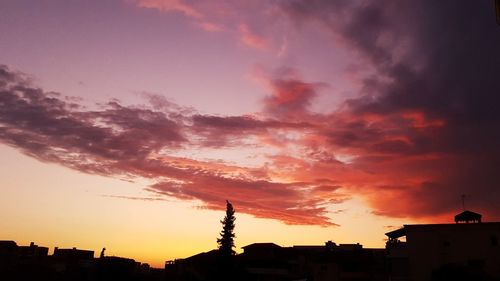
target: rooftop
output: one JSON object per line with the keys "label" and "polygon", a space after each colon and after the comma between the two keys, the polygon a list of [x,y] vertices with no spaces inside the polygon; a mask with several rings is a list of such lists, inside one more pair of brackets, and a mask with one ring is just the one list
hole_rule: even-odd
{"label": "rooftop", "polygon": [[467,223],[471,222],[475,222],[480,223],[481,221],[482,215],[468,210],[466,210],[461,213],[456,215],[454,218],[456,223],[463,222]]}

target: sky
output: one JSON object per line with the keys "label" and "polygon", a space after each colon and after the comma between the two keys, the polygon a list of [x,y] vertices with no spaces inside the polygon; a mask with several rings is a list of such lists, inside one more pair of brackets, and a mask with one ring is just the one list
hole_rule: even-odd
{"label": "sky", "polygon": [[329,240],[339,243],[360,243],[367,247],[384,247],[384,233],[408,223],[451,223],[454,215],[463,210],[462,198],[465,194],[465,208],[481,213],[485,221],[499,221],[500,183],[500,82],[500,26],[495,23],[494,1],[296,0],[193,1],[181,0],[38,0],[0,0],[0,239],[16,241],[22,245],[33,241],[42,246],[75,247],[97,251],[106,246],[108,255],[129,257],[161,268],[166,260],[185,257],[216,248],[227,199],[236,209],[236,251],[253,242],[272,242],[282,245],[320,245]]}

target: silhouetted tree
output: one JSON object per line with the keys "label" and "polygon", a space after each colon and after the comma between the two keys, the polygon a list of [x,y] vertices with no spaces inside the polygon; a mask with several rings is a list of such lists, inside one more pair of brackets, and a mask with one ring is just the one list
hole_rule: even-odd
{"label": "silhouetted tree", "polygon": [[234,215],[235,212],[231,203],[226,200],[226,214],[223,220],[221,221],[223,228],[219,235],[222,236],[216,240],[219,246],[219,250],[221,255],[227,257],[235,255],[234,246],[234,241],[235,233],[234,235],[235,219],[236,219]]}

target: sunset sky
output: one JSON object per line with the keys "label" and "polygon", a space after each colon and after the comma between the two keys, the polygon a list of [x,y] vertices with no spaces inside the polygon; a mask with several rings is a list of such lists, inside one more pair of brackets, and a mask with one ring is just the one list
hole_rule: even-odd
{"label": "sunset sky", "polygon": [[14,240],[23,245],[32,241],[43,246],[75,247],[97,251],[106,246],[108,255],[129,257],[161,268],[166,260],[185,257],[216,248],[227,198],[236,209],[236,249],[254,242],[273,242],[280,245],[322,244],[329,239],[338,243],[360,243],[367,247],[384,247],[384,233],[406,223],[452,222],[453,215],[462,211],[461,195],[466,195],[466,208],[483,214],[484,221],[500,221],[500,26],[495,23],[494,1],[376,0],[252,0],[228,1],[149,0],[0,0],[0,240]]}

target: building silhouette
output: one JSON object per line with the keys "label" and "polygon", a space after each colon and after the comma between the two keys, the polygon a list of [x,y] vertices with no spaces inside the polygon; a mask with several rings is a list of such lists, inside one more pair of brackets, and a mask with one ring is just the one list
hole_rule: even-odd
{"label": "building silhouette", "polygon": [[163,270],[150,268],[148,264],[142,264],[132,259],[109,256],[102,256],[98,258],[94,258],[94,251],[74,248],[63,249],[55,247],[53,255],[48,255],[48,248],[38,246],[32,242],[29,246],[18,246],[15,241],[0,241],[0,280],[11,281],[15,280],[24,281],[49,280],[64,281],[68,280],[75,281],[113,280],[134,281],[157,281],[164,280]]}
{"label": "building silhouette", "polygon": [[499,243],[500,233],[500,222],[481,222],[481,215],[470,211],[465,211],[455,216],[455,223],[447,224],[425,224],[405,225],[401,228],[387,233],[387,258],[389,265],[390,280],[399,281],[416,280],[420,281],[431,280],[500,280],[500,247]]}
{"label": "building silhouette", "polygon": [[[242,247],[244,252],[235,256],[232,280],[251,281],[249,280],[267,281],[312,280],[317,281],[354,280],[387,280],[387,266],[385,262],[385,249],[367,249],[359,244],[342,244],[338,245],[328,240],[324,245],[303,245],[288,247],[282,247],[274,243],[255,243]],[[184,259],[167,262],[165,267],[167,280],[188,280],[193,281],[216,280],[218,255],[217,249]]]}

